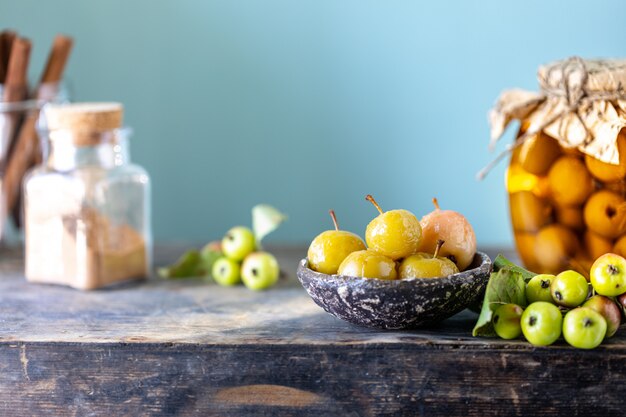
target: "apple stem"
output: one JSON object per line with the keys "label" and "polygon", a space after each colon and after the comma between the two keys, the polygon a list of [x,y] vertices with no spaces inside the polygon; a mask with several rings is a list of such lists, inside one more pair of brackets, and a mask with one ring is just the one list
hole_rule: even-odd
{"label": "apple stem", "polygon": [[336,231],[339,231],[339,227],[338,224],[334,210],[331,209],[330,211],[329,209],[329,213],[331,217]]}
{"label": "apple stem", "polygon": [[438,255],[441,248],[445,242],[444,240],[440,239],[438,239],[436,245],[435,251],[433,255],[433,258],[437,258]]}
{"label": "apple stem", "polygon": [[383,214],[383,211],[379,205],[376,201],[372,196],[368,194],[365,198],[366,200],[371,202],[376,208],[379,212],[381,214]]}
{"label": "apple stem", "polygon": [[435,198],[432,198],[432,202],[435,207],[436,210],[440,210],[440,208],[437,198],[433,197]]}

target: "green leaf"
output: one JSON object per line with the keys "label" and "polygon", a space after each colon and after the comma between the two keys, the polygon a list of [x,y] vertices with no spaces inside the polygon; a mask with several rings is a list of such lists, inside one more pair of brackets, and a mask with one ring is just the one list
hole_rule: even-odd
{"label": "green leaf", "polygon": [[265,204],[260,204],[252,207],[252,221],[253,231],[258,244],[259,244],[264,237],[278,228],[287,218],[287,216],[272,206]]}
{"label": "green leaf", "polygon": [[201,266],[202,258],[200,252],[196,250],[190,250],[186,252],[172,265],[160,268],[157,271],[158,275],[164,278],[170,278],[170,279],[191,277],[194,276],[198,276],[198,271]]}
{"label": "green leaf", "polygon": [[473,336],[483,336],[490,337],[496,335],[492,324],[493,312],[502,304],[511,303],[526,307],[525,286],[525,282],[522,273],[516,268],[509,266],[503,266],[498,271],[491,274],[486,290],[481,311],[476,324],[472,332]]}
{"label": "green leaf", "polygon": [[521,274],[525,282],[529,281],[537,274],[533,272],[527,270],[515,264],[509,260],[501,254],[499,254],[494,261],[494,271],[498,271],[506,267]]}
{"label": "green leaf", "polygon": [[217,259],[223,256],[221,249],[220,242],[215,241],[207,244],[199,251],[194,249],[188,251],[181,255],[177,261],[171,265],[157,269],[157,274],[163,278],[173,279],[195,277],[205,277],[210,278],[213,265]]}

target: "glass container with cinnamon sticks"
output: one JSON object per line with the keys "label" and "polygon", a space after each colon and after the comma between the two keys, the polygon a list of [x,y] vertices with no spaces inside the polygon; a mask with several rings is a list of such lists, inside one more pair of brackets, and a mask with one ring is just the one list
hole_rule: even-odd
{"label": "glass container with cinnamon sticks", "polygon": [[35,128],[41,106],[50,102],[64,102],[69,101],[61,80],[73,43],[72,39],[63,35],[56,35],[39,82],[33,90],[29,88],[27,76],[32,46],[29,40],[10,30],[0,31],[0,242],[4,245],[11,245],[19,240],[18,230],[22,223],[22,204],[21,183],[27,171],[42,161],[40,145]]}

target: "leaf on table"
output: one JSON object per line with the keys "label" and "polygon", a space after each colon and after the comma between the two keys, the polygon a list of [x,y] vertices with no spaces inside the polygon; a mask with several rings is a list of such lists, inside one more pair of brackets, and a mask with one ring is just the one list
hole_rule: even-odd
{"label": "leaf on table", "polygon": [[164,267],[158,268],[157,272],[159,276],[170,279],[191,277],[200,275],[198,273],[202,265],[202,258],[201,253],[197,250],[189,250],[182,255],[174,264]]}
{"label": "leaf on table", "polygon": [[521,274],[525,282],[529,281],[537,274],[533,272],[527,270],[515,264],[509,260],[500,253],[494,260],[494,271],[498,271],[506,267]]}
{"label": "leaf on table", "polygon": [[498,271],[491,274],[486,290],[481,311],[476,324],[472,332],[473,336],[482,336],[489,337],[496,336],[492,322],[493,313],[500,305],[510,303],[526,307],[525,286],[525,281],[521,272],[509,266],[504,266]]}
{"label": "leaf on table", "polygon": [[176,262],[168,266],[157,269],[157,274],[163,278],[178,279],[177,278],[202,277],[210,277],[213,265],[217,259],[223,256],[221,249],[221,243],[218,241],[212,241],[205,245],[200,251],[193,249],[182,254]]}
{"label": "leaf on table", "polygon": [[278,228],[287,218],[287,216],[272,206],[265,204],[260,204],[252,207],[252,221],[253,231],[256,239],[259,244],[263,238]]}

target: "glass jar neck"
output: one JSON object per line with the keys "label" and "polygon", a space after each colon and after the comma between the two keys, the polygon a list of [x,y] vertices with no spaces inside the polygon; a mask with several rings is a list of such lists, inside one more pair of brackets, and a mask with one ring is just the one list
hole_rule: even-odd
{"label": "glass jar neck", "polygon": [[130,159],[127,136],[128,132],[119,130],[90,135],[90,141],[77,141],[75,136],[70,132],[53,131],[47,134],[46,149],[44,149],[46,164],[48,168],[58,171],[69,171],[80,168],[91,167],[109,169],[129,163]]}

